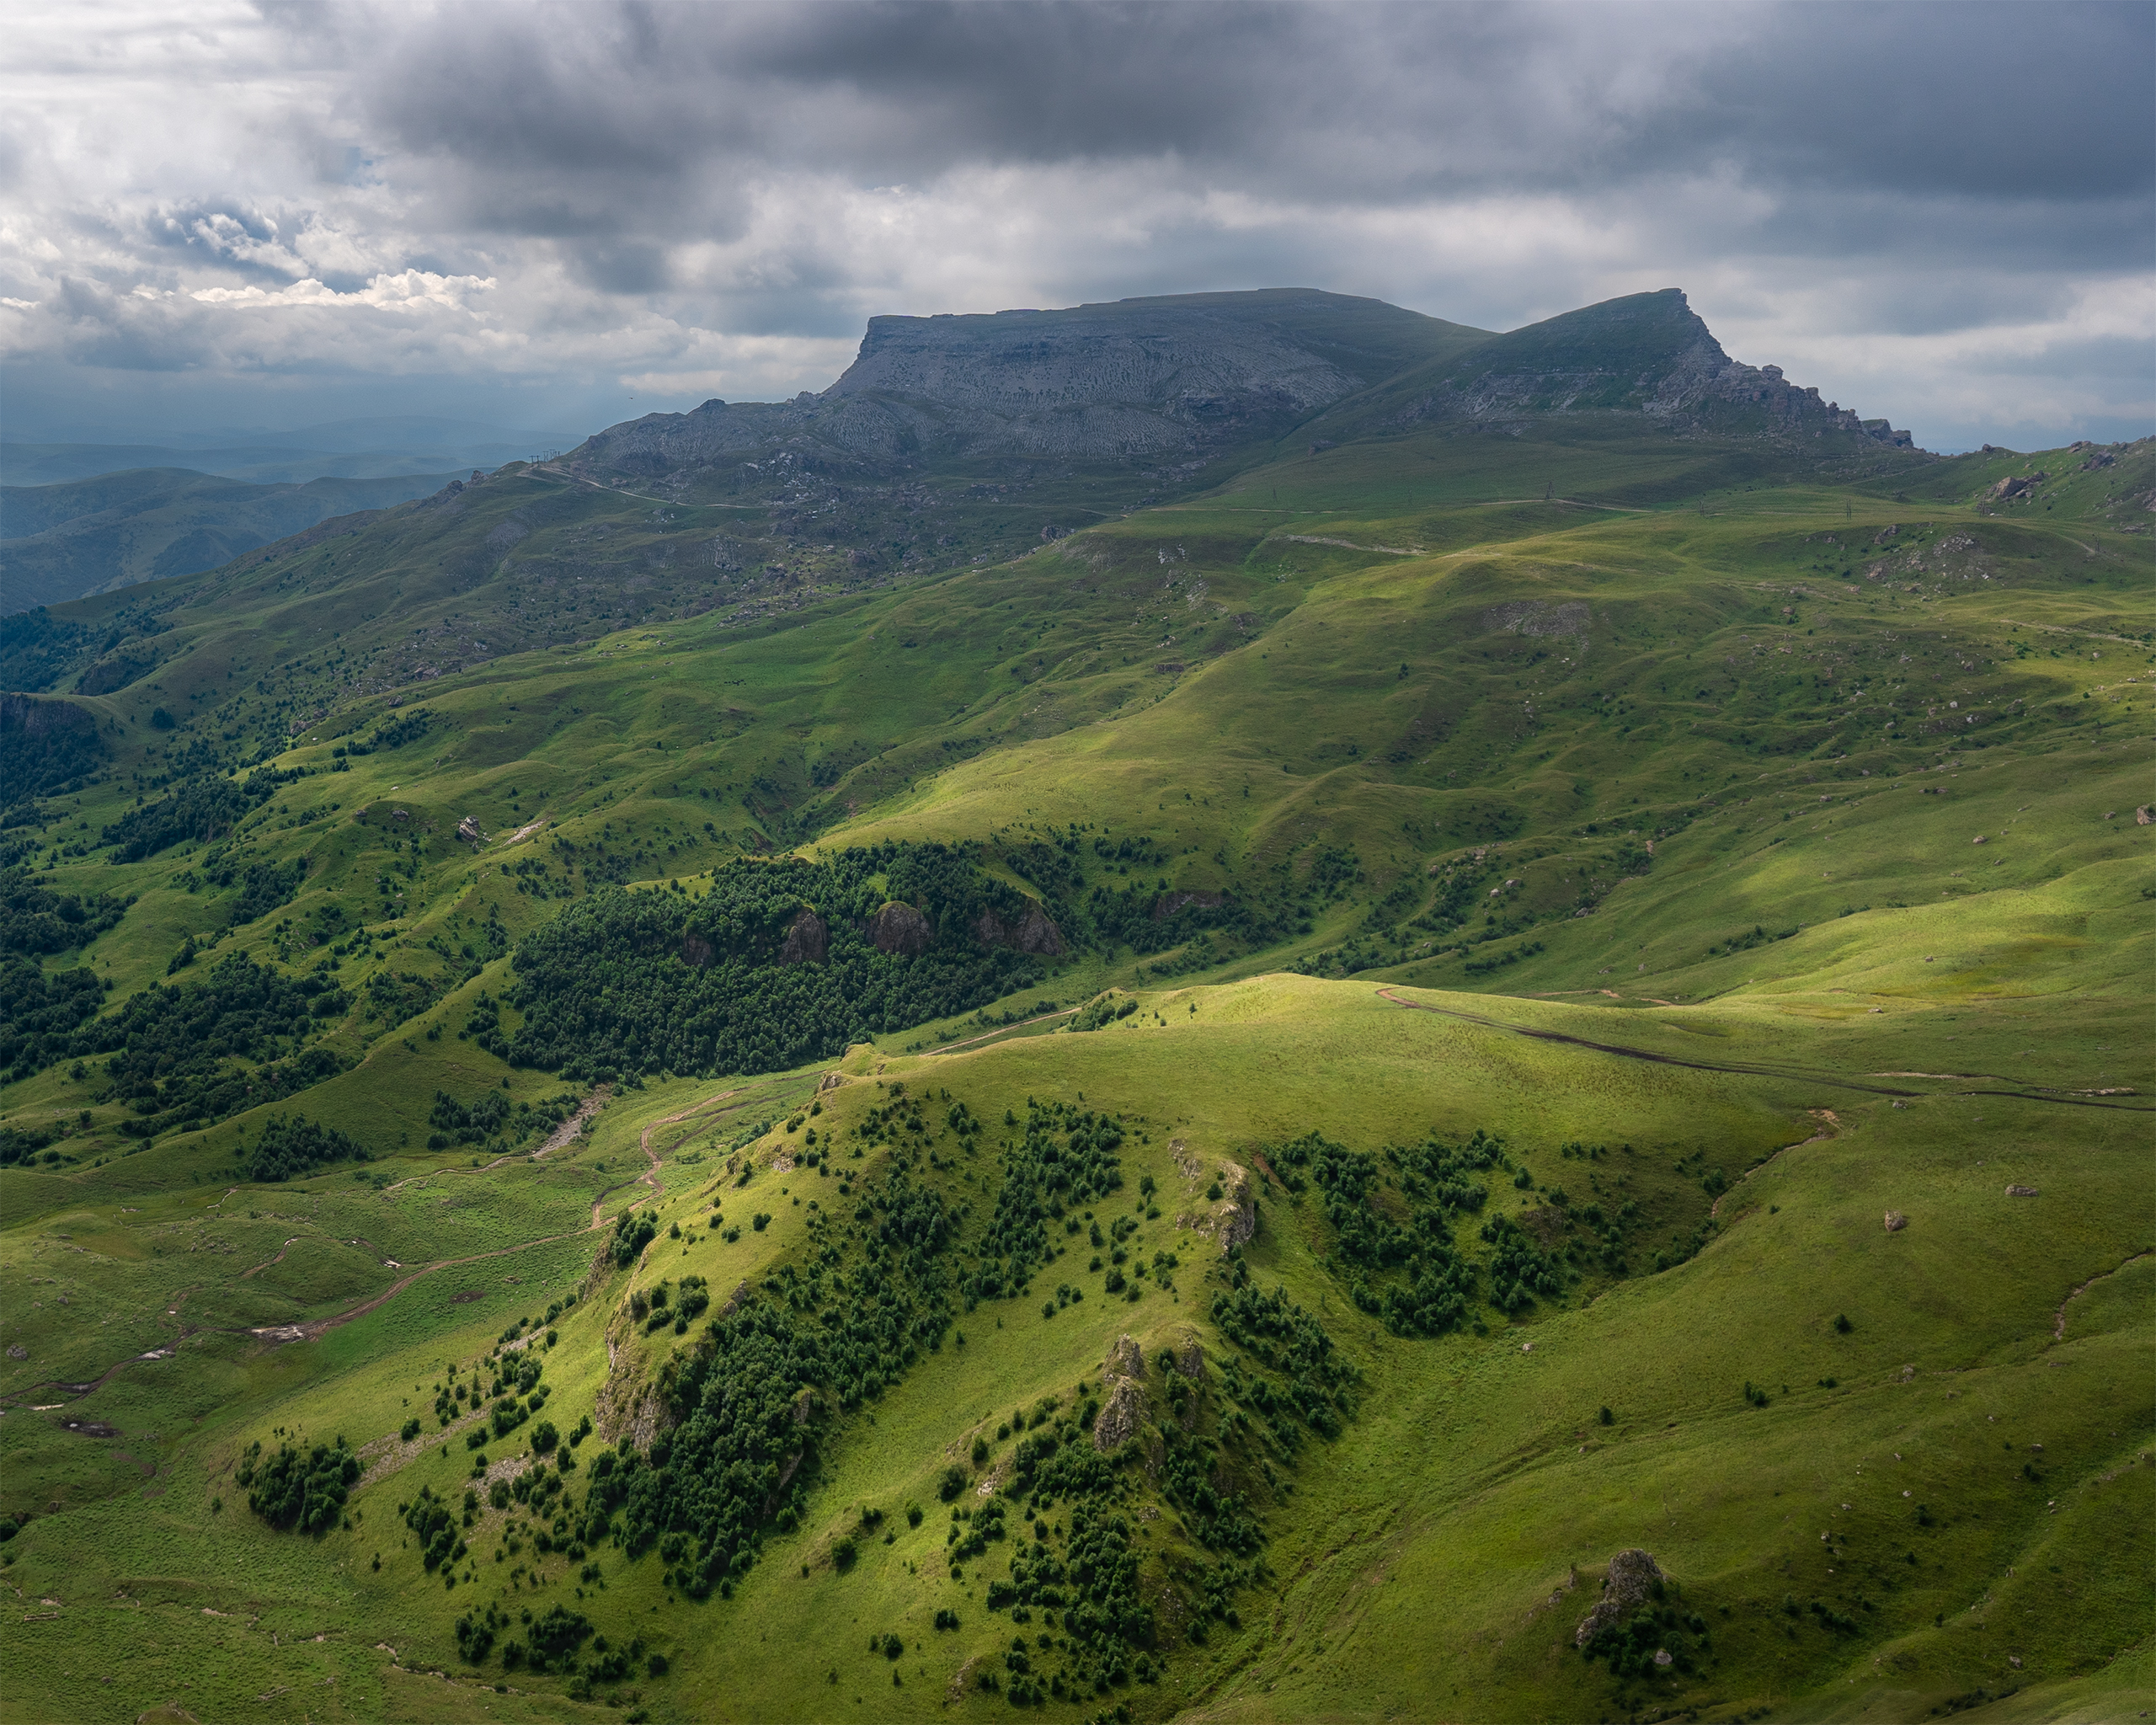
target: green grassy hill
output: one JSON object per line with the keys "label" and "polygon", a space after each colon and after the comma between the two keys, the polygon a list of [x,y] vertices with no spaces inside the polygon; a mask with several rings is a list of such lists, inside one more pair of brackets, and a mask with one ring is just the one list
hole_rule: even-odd
{"label": "green grassy hill", "polygon": [[1798,441],[1737,412],[1673,429],[1614,402],[1506,409],[1506,433],[1428,413],[1246,447],[1148,507],[1130,471],[1034,468],[1023,507],[961,468],[679,499],[533,467],[258,552],[211,574],[10,620],[0,738],[7,775],[0,1553],[11,1716],[382,1719],[902,1717],[1123,1719],[2108,1718],[2146,1697],[2156,1463],[2149,1411],[2150,549],[2156,445],[1935,459],[1841,427]]}

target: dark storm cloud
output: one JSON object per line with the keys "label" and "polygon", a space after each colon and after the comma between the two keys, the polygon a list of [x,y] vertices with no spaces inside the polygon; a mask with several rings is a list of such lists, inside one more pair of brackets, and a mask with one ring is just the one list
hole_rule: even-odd
{"label": "dark storm cloud", "polygon": [[77,13],[19,15],[0,82],[0,326],[14,356],[217,377],[457,377],[609,402],[787,393],[829,383],[873,312],[984,310],[1204,288],[1299,284],[1374,296],[1499,328],[1639,288],[1682,285],[1732,349],[1952,442],[1996,423],[2112,428],[2149,417],[2147,349],[2156,240],[2156,9],[2146,5],[1852,5],[678,4],[555,0],[423,9],[350,0],[147,13],[86,0]]}
{"label": "dark storm cloud", "polygon": [[1356,203],[1510,190],[1590,190],[1722,167],[1743,184],[1960,198],[2001,208],[2148,199],[2156,107],[2156,39],[2146,6],[2063,6],[2019,18],[1994,6],[1730,8],[1182,5],[585,7],[533,30],[528,14],[478,10],[448,15],[401,37],[362,78],[367,109],[407,150],[455,162],[466,174],[616,190],[611,218],[627,224],[701,184],[715,164],[815,163],[875,181],[938,174],[958,165],[1175,159],[1215,184],[1300,190]]}

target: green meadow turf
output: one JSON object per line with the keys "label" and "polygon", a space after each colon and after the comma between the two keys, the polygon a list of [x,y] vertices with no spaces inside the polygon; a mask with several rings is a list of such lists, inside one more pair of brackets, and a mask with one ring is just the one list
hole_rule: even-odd
{"label": "green meadow turf", "polygon": [[[532,556],[599,528],[665,537],[646,502],[591,493],[541,519],[543,474],[482,488],[432,573],[422,533],[321,538],[197,580],[147,678],[83,701],[114,729],[111,777],[45,801],[31,862],[57,888],[138,895],[123,921],[77,953],[125,997],[166,977],[184,938],[277,968],[334,979],[354,1000],[325,1038],[346,1070],[296,1098],[143,1144],[92,1063],[55,1065],[0,1091],[0,1124],[68,1127],[52,1158],[0,1170],[0,1510],[26,1522],[0,1549],[0,1711],[11,1718],[501,1719],[1005,1717],[977,1676],[1052,1629],[987,1608],[1005,1547],[949,1577],[937,1475],[1021,1407],[1077,1399],[1120,1334],[1158,1354],[1195,1339],[1212,1365],[1198,1429],[1223,1433],[1230,1343],[1209,1313],[1237,1268],[1193,1227],[1209,1180],[1312,1130],[1353,1148],[1502,1134],[1485,1216],[1630,1208],[1620,1254],[1509,1316],[1480,1283],[1468,1325],[1439,1338],[1395,1337],[1353,1302],[1319,1199],[1263,1177],[1243,1270],[1315,1314],[1360,1375],[1342,1433],[1236,1475],[1263,1527],[1262,1565],[1198,1638],[1193,1577],[1213,1561],[1142,1457],[1129,1470],[1157,1680],[1042,1710],[1057,1717],[1334,1718],[2115,1718],[2146,1699],[2156,1440],[2149,1417],[2151,843],[2149,540],[2121,501],[2154,478],[2145,448],[2086,472],[2068,452],[1792,470],[1742,441],[1626,440],[1591,428],[1557,439],[1407,437],[1278,451],[1204,496],[1109,520],[1015,558],[536,644],[377,695],[332,679],[407,632],[483,626],[458,546],[526,507]],[[1036,1298],[984,1300],[880,1397],[830,1418],[806,1514],[727,1599],[686,1599],[654,1556],[542,1554],[483,1506],[454,1589],[424,1570],[397,1508],[422,1486],[462,1493],[474,1454],[434,1418],[435,1388],[554,1303],[546,1416],[563,1431],[655,1386],[681,1338],[629,1322],[631,1291],[699,1274],[718,1301],[802,1258],[841,1180],[781,1154],[859,1122],[899,1084],[934,1094],[927,1182],[985,1215],[1006,1115],[1051,1099],[1124,1117],[1121,1190],[1094,1208],[1178,1264],[1134,1301],[1110,1295],[1081,1233],[1038,1277],[1086,1290],[1051,1319]],[[1074,836],[1083,889],[1231,892],[1279,913],[1267,941],[1224,924],[1154,952],[1087,947],[1018,994],[782,1075],[647,1075],[616,1086],[567,1142],[427,1148],[435,1093],[543,1103],[563,1081],[504,1064],[467,1027],[511,988],[515,940],[602,879],[684,885],[745,852],[962,840],[1022,888],[1027,845]],[[195,742],[269,729],[291,780],[247,820],[221,860],[307,862],[292,902],[237,927],[202,846],[115,865],[98,837]],[[1688,1616],[1686,1666],[1620,1681],[1572,1646],[1613,1552],[1650,1550]],[[460,1613],[570,1607],[645,1663],[583,1699],[561,1679],[459,1662]],[[364,1450],[346,1525],[312,1538],[270,1530],[232,1478],[247,1445],[289,1434]],[[246,1182],[239,1156],[272,1111],[336,1125],[371,1154],[274,1186]],[[1139,1009],[1086,1034],[1051,1013],[1114,986]],[[2058,476],[2031,505],[1986,500],[1997,479],[2041,465]],[[633,1205],[659,1231],[626,1269],[603,1249]],[[945,1091],[990,1125],[974,1156],[940,1130]],[[358,756],[350,745],[424,707],[425,734]],[[885,1517],[850,1568],[832,1554],[870,1507]],[[883,1181],[894,1150],[838,1168]]]}

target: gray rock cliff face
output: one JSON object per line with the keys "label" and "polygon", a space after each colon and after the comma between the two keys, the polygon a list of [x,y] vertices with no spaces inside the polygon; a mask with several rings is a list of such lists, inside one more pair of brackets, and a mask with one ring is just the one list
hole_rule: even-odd
{"label": "gray rock cliff face", "polygon": [[873,921],[870,931],[872,941],[880,953],[913,955],[926,951],[933,941],[933,930],[926,916],[910,905],[894,901],[882,905]]}
{"label": "gray rock cliff face", "polygon": [[825,393],[781,403],[706,403],[688,414],[654,414],[600,432],[570,457],[570,463],[632,473],[748,459],[778,446],[802,458],[883,464],[928,457],[1045,457],[1069,459],[1202,457],[1230,444],[1283,431],[1310,414],[1476,332],[1372,301],[1305,289],[1146,298],[1059,310],[872,318],[855,363]]}
{"label": "gray rock cliff face", "polygon": [[1342,435],[1392,434],[1422,420],[1502,425],[1539,415],[1593,411],[1641,414],[1678,427],[1759,428],[1778,436],[1844,434],[1906,448],[1909,436],[1787,382],[1778,366],[1748,366],[1730,358],[1678,289],[1620,297],[1497,336],[1368,300],[1301,289],[1180,296],[1053,310],[872,318],[855,361],[828,391],[779,403],[706,403],[689,414],[651,415],[601,431],[565,460],[576,472],[631,476],[731,466],[762,473],[771,461],[831,473],[889,472],[942,462],[1017,457],[1201,465],[1230,449],[1258,446],[1306,426],[1331,432],[1309,442],[1314,454]]}
{"label": "gray rock cliff face", "polygon": [[1912,446],[1910,434],[1820,398],[1818,390],[1790,383],[1779,366],[1751,366],[1730,358],[1680,290],[1668,289],[1604,302],[1497,337],[1440,362],[1436,386],[1417,395],[1398,415],[1403,425],[1423,419],[1513,420],[1533,414],[1588,411],[1635,412],[1679,424],[1710,420],[1718,409],[1734,411],[1779,433],[1847,432],[1897,448]]}

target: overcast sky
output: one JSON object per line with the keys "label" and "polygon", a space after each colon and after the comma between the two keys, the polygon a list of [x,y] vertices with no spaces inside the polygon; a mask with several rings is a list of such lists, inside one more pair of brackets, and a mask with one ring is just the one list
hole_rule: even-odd
{"label": "overcast sky", "polygon": [[2141,435],[2156,428],[2156,15],[2150,4],[1698,6],[921,5],[369,4],[308,0],[73,0],[11,8],[0,72],[0,409],[8,436],[147,436],[212,425],[290,426],[366,414],[435,414],[581,433],[633,413],[825,388],[876,312],[974,312],[1219,288],[1304,285],[1377,296],[1456,321],[1504,329],[1618,294],[1678,285],[1730,350],[1944,448]]}

